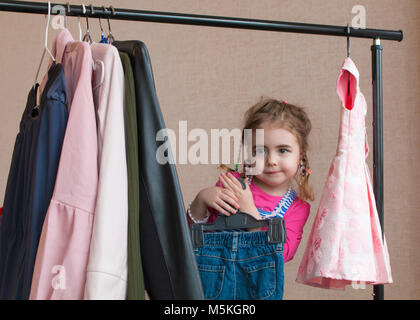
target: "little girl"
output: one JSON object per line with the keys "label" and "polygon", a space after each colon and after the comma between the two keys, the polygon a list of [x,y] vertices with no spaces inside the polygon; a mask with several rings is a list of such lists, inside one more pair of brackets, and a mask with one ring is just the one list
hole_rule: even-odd
{"label": "little girl", "polygon": [[[220,178],[214,187],[205,188],[198,193],[194,201],[189,205],[188,214],[190,222],[199,223],[209,223],[214,222],[219,214],[228,215],[235,214],[239,210],[251,215],[257,219],[273,218],[283,216],[286,229],[286,241],[283,245],[282,250],[284,262],[290,261],[294,257],[302,237],[303,229],[310,212],[310,205],[306,200],[314,201],[313,193],[308,183],[310,172],[309,165],[306,153],[308,148],[308,138],[311,128],[311,123],[304,109],[284,101],[280,102],[274,99],[264,99],[249,109],[245,114],[245,124],[244,129],[252,129],[253,138],[252,147],[252,154],[256,161],[252,166],[258,174],[246,176],[245,164],[241,175],[238,171],[238,165],[235,171],[223,165],[219,166],[228,172],[220,174]],[[255,135],[256,129],[264,129],[264,145],[255,145]],[[291,204],[285,213],[280,212],[278,204],[284,196]],[[202,277],[206,298],[218,298],[209,296],[207,286],[213,285]],[[237,177],[243,178],[247,187],[243,189]],[[241,137],[244,143],[244,130]]]}

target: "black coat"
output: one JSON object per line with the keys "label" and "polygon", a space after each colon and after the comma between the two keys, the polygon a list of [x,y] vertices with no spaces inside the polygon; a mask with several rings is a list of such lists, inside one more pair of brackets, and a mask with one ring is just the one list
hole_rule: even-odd
{"label": "black coat", "polygon": [[[156,159],[156,151],[162,142],[156,140],[156,135],[159,130],[166,128],[157,97],[150,58],[145,44],[140,41],[116,41],[112,43],[120,51],[128,53],[130,57],[134,75],[137,108],[139,156],[140,204],[140,242],[145,284],[151,299],[204,299],[203,291],[189,232],[182,195],[179,183],[175,164],[159,164]],[[170,150],[170,143],[166,136],[167,149]],[[172,158],[172,153],[168,156]]]}

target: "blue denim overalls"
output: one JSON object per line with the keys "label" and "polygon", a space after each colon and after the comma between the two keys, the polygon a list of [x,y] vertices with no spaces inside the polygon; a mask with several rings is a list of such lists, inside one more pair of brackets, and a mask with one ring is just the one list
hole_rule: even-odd
{"label": "blue denim overalls", "polygon": [[[245,232],[234,230],[230,232],[205,232],[203,246],[194,249],[203,287],[205,299],[230,300],[255,300],[259,299],[274,300],[279,300],[283,299],[284,277],[283,243],[267,243],[267,231]],[[297,196],[293,189],[283,201],[279,208],[277,217],[282,217]],[[269,212],[259,212],[263,217]]]}

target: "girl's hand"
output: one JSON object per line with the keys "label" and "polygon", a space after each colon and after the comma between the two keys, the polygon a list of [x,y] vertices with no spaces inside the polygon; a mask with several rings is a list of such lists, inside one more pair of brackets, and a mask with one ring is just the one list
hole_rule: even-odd
{"label": "girl's hand", "polygon": [[246,189],[243,189],[241,184],[236,177],[229,173],[223,173],[220,175],[220,179],[224,188],[230,191],[239,199],[238,201],[239,207],[241,211],[249,214],[256,219],[262,219],[254,203],[253,197],[248,182],[249,179],[247,177],[245,180]]}
{"label": "girl's hand", "polygon": [[227,189],[216,186],[212,187],[206,188],[200,191],[199,196],[200,199],[206,206],[211,207],[224,215],[229,216],[236,213],[237,209],[239,209],[238,199],[233,192]]}

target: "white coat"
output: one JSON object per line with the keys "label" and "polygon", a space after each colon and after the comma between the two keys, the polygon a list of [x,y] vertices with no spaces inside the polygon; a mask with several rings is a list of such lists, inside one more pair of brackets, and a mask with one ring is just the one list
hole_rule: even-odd
{"label": "white coat", "polygon": [[97,118],[98,142],[98,156],[99,178],[98,188],[86,280],[84,299],[110,299],[117,300],[126,298],[127,278],[128,199],[127,173],[124,120],[124,73],[118,50],[113,46],[105,44],[93,43],[91,47],[94,64],[93,95]]}

